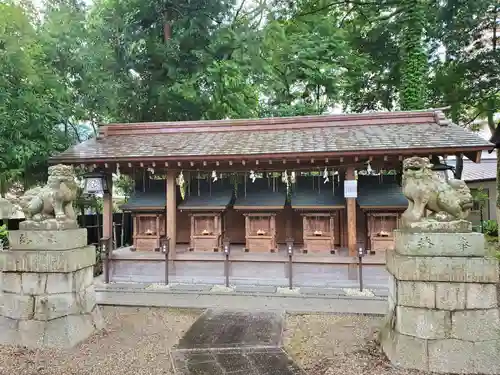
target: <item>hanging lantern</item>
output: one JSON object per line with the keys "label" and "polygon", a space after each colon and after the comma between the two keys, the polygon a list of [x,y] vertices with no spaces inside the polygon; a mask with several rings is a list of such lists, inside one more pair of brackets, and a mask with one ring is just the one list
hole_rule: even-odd
{"label": "hanging lantern", "polygon": [[109,193],[108,181],[107,180],[107,175],[103,173],[99,172],[92,172],[84,175],[84,183],[83,194],[90,195],[98,195],[102,194]]}
{"label": "hanging lantern", "polygon": [[215,170],[213,170],[211,175],[212,179],[212,182],[216,182],[218,179],[217,174]]}
{"label": "hanging lantern", "polygon": [[442,177],[446,180],[449,180],[448,171],[450,171],[454,172],[455,168],[454,167],[447,164],[441,162],[438,156],[433,155],[430,161],[433,165],[430,169],[436,172]]}
{"label": "hanging lantern", "polygon": [[296,172],[294,171],[292,171],[290,177],[290,182],[293,184],[297,183],[296,182]]}

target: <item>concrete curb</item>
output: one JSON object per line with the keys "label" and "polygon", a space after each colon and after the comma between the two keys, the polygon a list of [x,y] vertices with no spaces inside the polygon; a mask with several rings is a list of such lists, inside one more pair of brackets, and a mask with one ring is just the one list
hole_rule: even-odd
{"label": "concrete curb", "polygon": [[348,295],[340,289],[305,289],[305,293],[299,288],[292,293],[284,293],[277,289],[271,293],[269,289],[261,290],[257,287],[247,287],[242,291],[238,291],[237,287],[228,289],[206,285],[173,284],[168,286],[151,287],[151,285],[131,284],[114,284],[102,285],[96,284],[97,301],[101,305],[140,306],[161,307],[192,308],[218,308],[232,306],[237,306],[247,309],[269,309],[284,310],[289,313],[343,313],[366,314],[386,314],[388,305],[385,291],[380,289],[378,296],[374,291],[373,296]]}

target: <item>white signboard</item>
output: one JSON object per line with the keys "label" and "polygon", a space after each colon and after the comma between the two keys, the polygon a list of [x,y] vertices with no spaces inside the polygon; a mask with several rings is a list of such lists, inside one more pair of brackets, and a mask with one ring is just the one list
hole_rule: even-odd
{"label": "white signboard", "polygon": [[357,180],[345,180],[344,183],[344,197],[347,198],[357,198]]}

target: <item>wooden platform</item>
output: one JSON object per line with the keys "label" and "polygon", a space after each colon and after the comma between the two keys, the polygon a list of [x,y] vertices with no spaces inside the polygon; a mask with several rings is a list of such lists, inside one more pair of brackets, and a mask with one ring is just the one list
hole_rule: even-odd
{"label": "wooden platform", "polygon": [[[289,258],[286,249],[286,245],[279,245],[279,252],[271,253],[252,253],[244,251],[244,245],[231,245],[230,261],[235,262],[259,262],[280,263],[289,262]],[[358,264],[358,258],[349,257],[347,249],[339,249],[336,254],[331,254],[327,255],[310,253],[304,255],[301,251],[302,246],[296,246],[292,258],[292,263],[332,264]],[[170,252],[169,259],[177,261],[224,261],[224,254],[220,252],[192,252],[188,250],[189,245],[179,245],[176,249],[175,253]],[[165,257],[163,253],[152,251],[131,251],[129,247],[125,247],[114,250],[112,258],[116,260],[131,261],[137,260],[146,261],[153,260],[164,261]],[[382,266],[385,265],[385,258],[384,254],[376,254],[374,255],[366,255],[363,259],[364,264],[378,265]]]}
{"label": "wooden platform", "polygon": [[[242,245],[233,245],[231,249],[229,267],[230,283],[236,285],[262,285],[285,286],[289,284],[289,258],[283,245],[277,253],[245,253]],[[339,255],[331,255],[301,254],[298,248],[292,259],[293,282],[295,286],[333,287],[353,282],[352,271],[357,275],[357,267],[358,259],[346,256],[347,250],[341,250]],[[184,283],[217,284],[224,284],[225,280],[224,267],[224,253],[189,252],[186,245],[177,247],[175,257],[169,257],[169,275],[171,282]],[[110,264],[110,282],[126,282],[163,283],[165,279],[165,257],[163,253],[157,252],[132,252],[129,247],[114,250]],[[365,282],[370,284],[386,286],[388,281],[388,275],[385,269],[385,260],[378,256],[367,255],[363,260],[363,273]],[[354,266],[349,274],[349,264]]]}

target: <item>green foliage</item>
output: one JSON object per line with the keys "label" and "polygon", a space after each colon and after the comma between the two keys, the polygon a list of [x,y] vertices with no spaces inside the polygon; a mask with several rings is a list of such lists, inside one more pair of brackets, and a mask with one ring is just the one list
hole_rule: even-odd
{"label": "green foliage", "polygon": [[8,245],[8,232],[7,225],[5,224],[1,225],[0,226],[0,248]]}
{"label": "green foliage", "polygon": [[487,220],[482,222],[482,226],[483,232],[486,235],[493,237],[497,237],[498,235],[498,224],[496,220]]}
{"label": "green foliage", "polygon": [[400,107],[404,110],[416,110],[425,108],[426,97],[426,79],[428,66],[427,55],[424,44],[425,28],[426,2],[423,0],[401,0],[400,5],[403,10],[401,14],[402,29],[400,57],[401,63]]}

